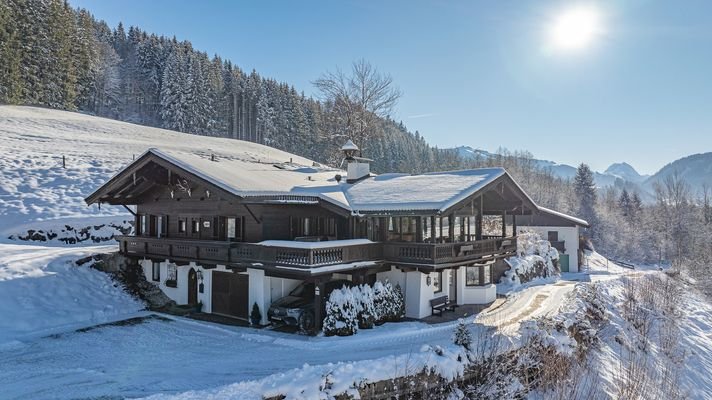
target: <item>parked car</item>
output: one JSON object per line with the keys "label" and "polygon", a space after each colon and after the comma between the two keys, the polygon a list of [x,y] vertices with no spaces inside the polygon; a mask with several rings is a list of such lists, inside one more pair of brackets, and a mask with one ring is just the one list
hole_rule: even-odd
{"label": "parked car", "polygon": [[[309,331],[313,329],[315,325],[314,300],[315,300],[315,284],[312,282],[302,282],[286,296],[277,300],[271,304],[267,314],[269,321],[276,323],[281,323],[292,326],[297,326],[304,331]],[[333,290],[340,288],[344,286],[350,287],[354,284],[347,280],[334,280],[326,283],[325,288],[324,299],[327,299]],[[321,310],[323,316],[325,310]]]}

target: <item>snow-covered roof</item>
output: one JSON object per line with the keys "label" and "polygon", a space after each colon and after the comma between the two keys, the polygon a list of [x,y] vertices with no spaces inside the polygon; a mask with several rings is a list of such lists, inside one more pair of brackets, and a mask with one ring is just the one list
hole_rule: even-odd
{"label": "snow-covered roof", "polygon": [[358,151],[359,149],[353,142],[353,141],[349,139],[341,148],[342,151],[350,151],[348,150]]}
{"label": "snow-covered roof", "polygon": [[541,212],[559,217],[570,221],[580,226],[589,227],[589,225],[587,221],[553,210],[541,206],[537,206],[540,212]]}
{"label": "snow-covered roof", "polygon": [[217,154],[213,160],[210,153],[199,154],[188,152],[169,150],[162,150],[151,148],[149,152],[197,176],[209,181],[227,191],[242,197],[255,197],[285,195],[291,195],[318,198],[348,209],[348,204],[339,184],[335,179],[335,175],[344,171],[321,166],[310,166],[287,162],[276,162],[268,160],[248,160],[238,157]]}
{"label": "snow-covered roof", "polygon": [[417,175],[397,174],[385,174],[369,178],[348,187],[345,191],[349,203],[354,213],[374,211],[431,210],[443,211],[472,195],[494,180],[505,174],[505,170],[501,168],[466,170],[429,173]]}
{"label": "snow-covered roof", "polygon": [[[144,153],[153,155],[228,192],[244,198],[258,198],[264,202],[299,204],[314,204],[320,201],[325,201],[356,215],[372,213],[405,212],[443,212],[470,197],[507,173],[504,168],[488,168],[427,173],[415,175],[405,174],[387,174],[371,176],[354,184],[335,181],[336,174],[344,174],[342,170],[323,166],[312,161],[282,152],[277,159],[267,152],[241,153],[232,147],[230,153],[212,150],[200,151],[174,148],[164,149],[151,148]],[[589,226],[585,221],[542,207],[536,206],[540,211],[561,217],[583,226]],[[531,205],[536,205],[530,197],[512,180]],[[140,162],[142,155],[134,162]]]}
{"label": "snow-covered roof", "polygon": [[[443,211],[472,195],[507,172],[502,168],[491,168],[429,173],[416,175],[402,174],[388,174],[371,176],[355,184],[336,181],[335,176],[345,171],[323,166],[301,159],[296,162],[282,161],[267,158],[249,157],[235,153],[222,153],[215,151],[193,151],[150,148],[144,155],[149,153],[185,171],[209,182],[228,192],[244,198],[259,198],[268,202],[299,203],[315,203],[318,199],[331,203],[355,214],[374,212],[423,211]],[[135,161],[141,161],[142,156]]]}

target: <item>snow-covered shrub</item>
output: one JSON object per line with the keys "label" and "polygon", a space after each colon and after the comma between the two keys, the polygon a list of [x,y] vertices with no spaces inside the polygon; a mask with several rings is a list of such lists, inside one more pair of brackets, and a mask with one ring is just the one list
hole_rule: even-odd
{"label": "snow-covered shrub", "polygon": [[85,224],[83,223],[70,225],[68,224],[56,225],[46,224],[36,229],[28,229],[8,236],[8,240],[18,241],[41,242],[58,242],[69,245],[78,244],[94,243],[115,242],[115,236],[126,235],[133,233],[133,221],[127,220],[121,220],[107,223]]}
{"label": "snow-covered shrub", "polygon": [[403,293],[401,288],[399,284],[395,284],[397,285],[393,289],[393,293],[394,303],[393,307],[394,313],[392,321],[397,322],[401,320],[401,319],[405,317],[405,301]]}
{"label": "snow-covered shrub", "polygon": [[373,287],[373,294],[375,317],[375,324],[380,325],[387,321],[388,313],[388,291],[385,285],[380,281],[376,281]]}
{"label": "snow-covered shrub", "polygon": [[370,329],[374,326],[376,318],[376,313],[374,303],[374,291],[368,284],[351,287],[351,291],[356,301],[358,325],[359,329]]}
{"label": "snow-covered shrub", "polygon": [[347,336],[352,335],[357,332],[358,328],[357,313],[357,302],[350,288],[345,287],[334,290],[330,295],[326,305],[326,317],[323,324],[323,331],[326,336],[331,336],[335,335],[342,336]]}
{"label": "snow-covered shrub", "polygon": [[472,343],[473,341],[471,333],[467,325],[463,319],[459,319],[457,326],[455,328],[453,335],[453,343],[459,346],[463,347],[467,350],[471,350]]}
{"label": "snow-covered shrub", "polygon": [[538,278],[544,278],[557,277],[561,274],[558,263],[559,257],[559,252],[547,241],[542,239],[538,233],[531,231],[524,231],[518,235],[517,242],[517,256],[508,258],[504,261],[511,267],[504,274],[499,283],[503,285],[508,285],[513,288],[522,284]]}
{"label": "snow-covered shrub", "polygon": [[401,320],[405,314],[405,300],[401,289],[399,285],[393,286],[387,279],[384,283],[377,281],[374,285],[374,306],[376,313],[376,321],[379,325],[385,322],[396,322]]}

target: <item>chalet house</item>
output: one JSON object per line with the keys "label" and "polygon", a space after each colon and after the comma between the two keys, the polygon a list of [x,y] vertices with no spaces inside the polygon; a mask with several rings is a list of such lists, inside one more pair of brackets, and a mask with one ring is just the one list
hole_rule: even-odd
{"label": "chalet house", "polygon": [[[88,204],[122,205],[135,214],[135,235],[118,237],[122,254],[138,258],[146,276],[179,304],[203,303],[203,311],[246,319],[253,304],[258,303],[265,324],[269,305],[304,281],[315,283],[315,323],[320,327],[325,284],[333,279],[346,279],[356,283],[370,283],[387,279],[400,286],[406,298],[406,317],[422,318],[431,314],[430,300],[445,296],[459,304],[486,304],[495,300],[497,280],[508,267],[502,260],[516,254],[518,226],[531,226],[542,231],[570,256],[578,253],[578,228],[587,226],[586,222],[538,206],[502,167],[430,173],[417,175],[397,174],[371,175],[368,160],[354,156],[358,149],[350,141],[343,147],[347,171],[266,156],[223,154],[219,152],[183,152],[149,149],[85,199]],[[567,261],[571,271],[578,269],[577,255]],[[482,221],[494,222],[498,228],[486,230]]]}

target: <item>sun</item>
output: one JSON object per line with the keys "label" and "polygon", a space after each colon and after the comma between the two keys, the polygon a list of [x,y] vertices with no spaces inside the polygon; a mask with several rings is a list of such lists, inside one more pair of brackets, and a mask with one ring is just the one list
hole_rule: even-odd
{"label": "sun", "polygon": [[577,51],[589,47],[603,31],[602,27],[600,11],[592,6],[580,5],[568,9],[555,17],[550,28],[550,43],[556,49],[562,51]]}

